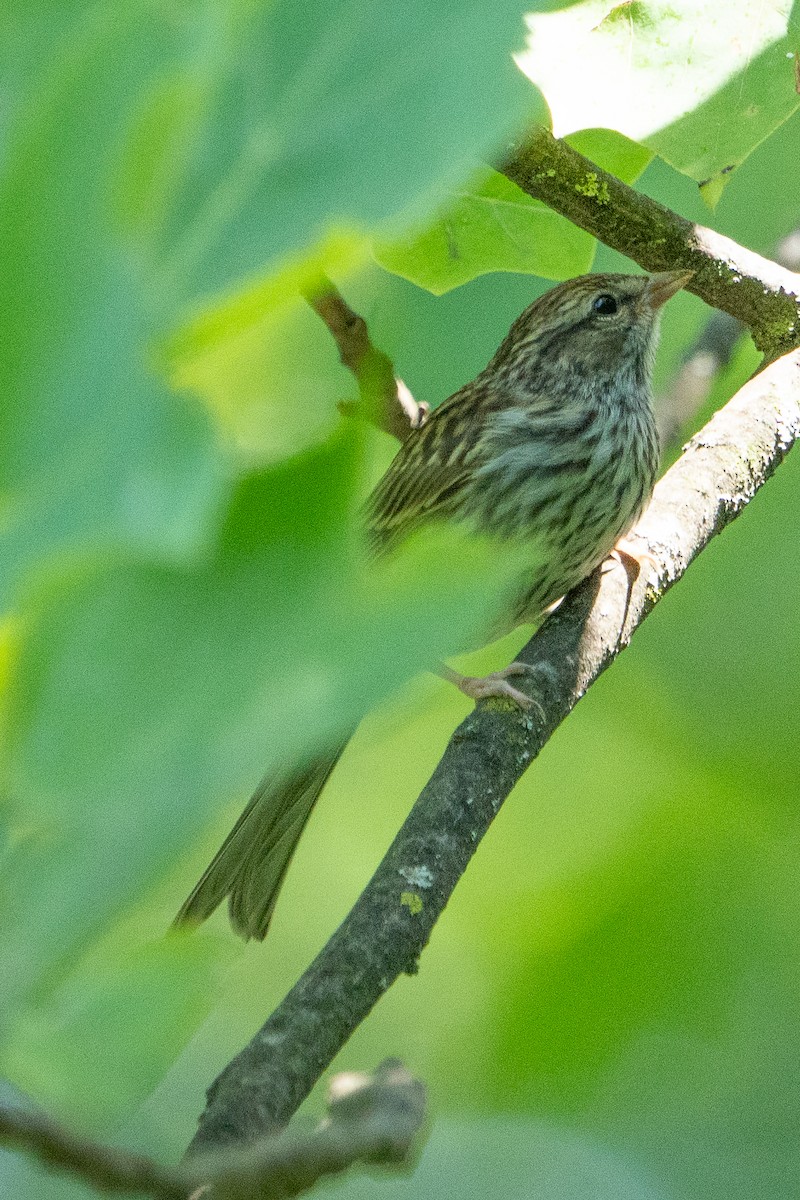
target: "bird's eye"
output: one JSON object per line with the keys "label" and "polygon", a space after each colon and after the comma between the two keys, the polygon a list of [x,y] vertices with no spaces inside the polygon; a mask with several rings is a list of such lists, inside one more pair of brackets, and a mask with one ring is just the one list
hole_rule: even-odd
{"label": "bird's eye", "polygon": [[600,315],[605,316],[612,315],[617,312],[618,308],[617,302],[614,297],[608,294],[602,294],[595,299],[592,305],[593,311]]}

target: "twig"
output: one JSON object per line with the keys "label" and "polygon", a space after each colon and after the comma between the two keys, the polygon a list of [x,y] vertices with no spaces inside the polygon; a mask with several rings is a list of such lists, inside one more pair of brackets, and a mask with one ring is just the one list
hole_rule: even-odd
{"label": "twig", "polygon": [[364,319],[350,308],[330,279],[321,274],[315,283],[304,290],[304,296],[328,327],[338,346],[341,361],[354,375],[359,385],[360,403],[344,402],[339,406],[341,411],[351,414],[359,413],[372,423],[403,442],[411,430],[423,425],[429,411],[429,405],[416,402],[404,382],[395,377],[391,359],[372,344]]}
{"label": "twig", "polygon": [[26,1108],[4,1106],[0,1107],[0,1144],[29,1152],[47,1167],[72,1174],[99,1191],[108,1194],[145,1194],[159,1200],[186,1200],[189,1190],[189,1183],[180,1173],[160,1165],[148,1158],[74,1136],[37,1111]]}
{"label": "twig", "polygon": [[514,146],[499,169],[522,189],[651,271],[684,267],[696,273],[687,288],[715,307],[732,315],[749,327],[756,345],[770,361],[794,348],[800,336],[800,276],[742,247],[711,229],[692,223],[616,179],[540,126]]}
{"label": "twig", "polygon": [[744,331],[744,326],[730,314],[714,311],[685,356],[681,365],[666,391],[656,399],[655,407],[661,445],[665,449],[672,445],[695,414],[699,412],[711,393],[716,378],[730,360],[736,345]]}
{"label": "twig", "polygon": [[347,918],[259,1032],[213,1083],[191,1150],[255,1138],[285,1124],[357,1026],[401,973],[413,973],[434,925],[501,804],[558,725],[631,638],[634,631],[710,540],[738,515],[800,436],[800,350],[775,362],[748,383],[694,439],[660,483],[636,534],[658,568],[650,578],[644,570],[632,588],[623,570],[598,573],[567,597],[518,657],[533,667],[536,720],[503,700],[483,701],[455,732],[442,759],[375,874]]}
{"label": "twig", "polygon": [[46,1166],[72,1174],[99,1191],[109,1194],[143,1194],[158,1200],[268,1200],[272,1197],[284,1200],[303,1193],[324,1177],[342,1172],[357,1163],[399,1166],[406,1162],[425,1117],[425,1089],[397,1060],[386,1060],[372,1076],[351,1073],[334,1076],[330,1086],[328,1118],[311,1134],[285,1134],[233,1152],[194,1158],[176,1170],[165,1167],[148,1158],[76,1137],[33,1109],[0,1105],[0,1143],[30,1152]]}
{"label": "twig", "polygon": [[[683,358],[680,367],[666,389],[657,397],[655,406],[662,448],[667,448],[679,441],[686,426],[709,398],[717,376],[728,365],[737,343],[745,331],[744,324],[729,314],[714,310]],[[800,230],[794,230],[777,244],[773,257],[776,262],[788,270],[795,271],[800,267]]]}
{"label": "twig", "polygon": [[213,1182],[209,1200],[266,1200],[270,1197],[286,1200],[311,1188],[319,1179],[345,1171],[356,1162],[396,1167],[404,1164],[425,1117],[425,1089],[397,1060],[387,1060],[372,1077],[356,1074],[337,1076],[331,1084],[330,1117],[310,1135],[296,1135],[288,1132],[274,1139],[264,1141],[243,1152],[187,1160],[185,1169],[199,1180],[208,1179],[209,1169]]}

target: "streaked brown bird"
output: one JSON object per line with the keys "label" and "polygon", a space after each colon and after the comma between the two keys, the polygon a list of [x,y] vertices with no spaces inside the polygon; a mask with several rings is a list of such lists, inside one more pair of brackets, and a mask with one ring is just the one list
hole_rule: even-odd
{"label": "streaked brown bird", "polygon": [[[366,504],[365,525],[372,552],[386,554],[413,531],[434,522],[456,522],[483,535],[535,545],[538,567],[509,610],[507,628],[533,620],[602,562],[636,522],[652,492],[660,456],[652,408],[650,385],[661,306],[691,279],[692,272],[674,271],[648,276],[605,274],[581,276],[551,289],[522,313],[484,371],[433,411],[424,426],[409,435]],[[265,938],[280,887],[311,810],[343,750],[344,746],[281,778],[265,778],[176,918],[178,923],[204,921],[227,895],[232,926],[243,938]],[[528,702],[507,680],[515,666],[480,681],[447,674],[472,697],[501,694]]]}

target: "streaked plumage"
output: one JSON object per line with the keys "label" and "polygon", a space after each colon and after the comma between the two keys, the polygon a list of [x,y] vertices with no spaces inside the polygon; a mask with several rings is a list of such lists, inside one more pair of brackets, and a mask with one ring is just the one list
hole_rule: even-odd
{"label": "streaked plumage", "polygon": [[[535,618],[600,563],[636,521],[650,496],[658,466],[658,442],[650,401],[650,384],[660,305],[690,278],[688,272],[655,276],[597,275],[580,277],[551,289],[521,314],[485,370],[436,409],[423,427],[410,433],[366,505],[365,524],[369,545],[376,555],[389,552],[413,531],[434,521],[455,521],[493,537],[535,542],[540,569],[523,583],[507,627]],[[178,921],[202,921],[228,896],[233,927],[245,937],[264,938],[284,873],[309,814],[344,746],[283,780],[263,781],[222,848],[178,914]]]}

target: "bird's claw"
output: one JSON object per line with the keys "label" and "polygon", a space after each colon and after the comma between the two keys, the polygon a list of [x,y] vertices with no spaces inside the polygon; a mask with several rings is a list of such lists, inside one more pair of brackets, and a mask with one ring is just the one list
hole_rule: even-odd
{"label": "bird's claw", "polygon": [[509,682],[509,678],[532,673],[534,668],[528,664],[515,662],[504,668],[481,677],[460,676],[453,681],[462,692],[475,701],[493,697],[497,697],[510,699],[525,711],[535,707],[541,714],[541,708],[535,700],[518,689]]}
{"label": "bird's claw", "polygon": [[627,539],[621,539],[607,557],[603,565],[603,571],[613,570],[616,565],[621,566],[626,572],[632,584],[637,580],[640,573],[645,567],[657,573],[659,568],[658,560],[647,550],[637,546]]}

